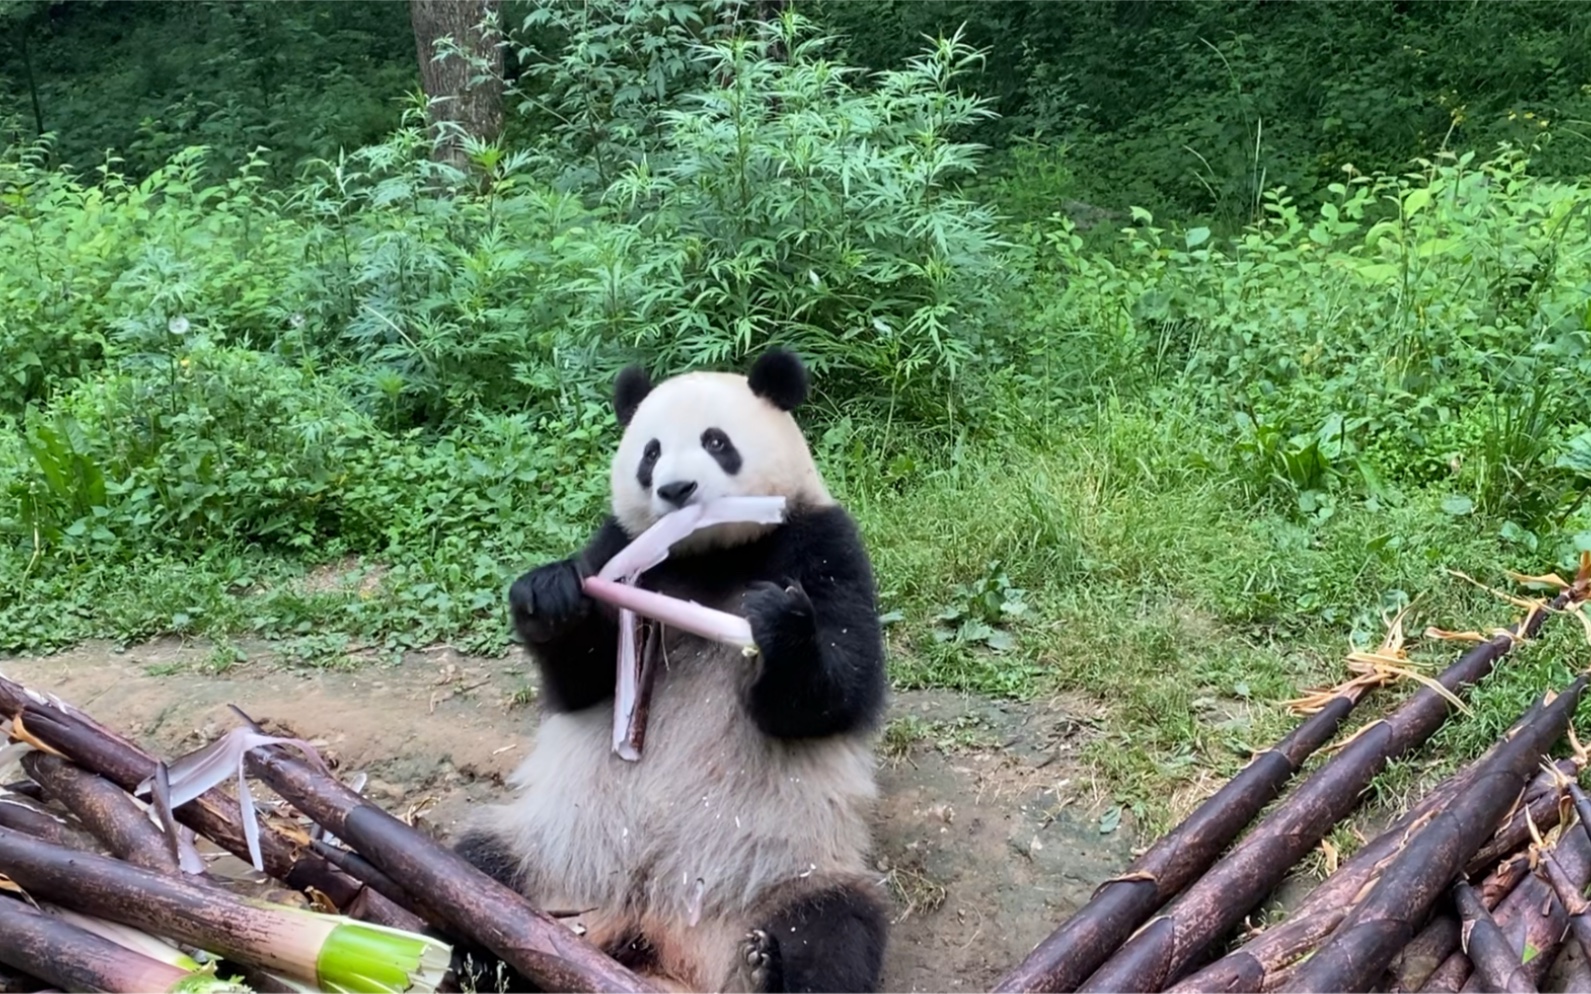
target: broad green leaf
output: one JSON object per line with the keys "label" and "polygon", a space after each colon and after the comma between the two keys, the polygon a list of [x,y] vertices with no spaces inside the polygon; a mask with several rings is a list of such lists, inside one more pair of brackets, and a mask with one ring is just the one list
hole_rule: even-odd
{"label": "broad green leaf", "polygon": [[1399,267],[1390,263],[1360,263],[1354,267],[1358,275],[1371,282],[1380,283],[1391,281],[1399,275]]}
{"label": "broad green leaf", "polygon": [[1117,805],[1107,810],[1100,818],[1099,827],[1100,834],[1110,834],[1116,831],[1120,824],[1123,813],[1123,806]]}

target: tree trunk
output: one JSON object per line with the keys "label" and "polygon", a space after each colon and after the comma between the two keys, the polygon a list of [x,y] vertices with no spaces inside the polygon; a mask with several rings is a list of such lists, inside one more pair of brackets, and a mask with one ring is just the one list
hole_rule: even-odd
{"label": "tree trunk", "polygon": [[[415,36],[423,88],[430,103],[427,116],[435,143],[434,159],[462,168],[468,164],[461,141],[465,135],[482,140],[494,140],[501,131],[503,119],[503,57],[496,20],[501,0],[410,0],[411,21]],[[440,47],[439,42],[451,37],[457,50]]]}
{"label": "tree trunk", "polygon": [[35,77],[31,53],[30,38],[33,28],[33,17],[31,16],[22,22],[19,32],[21,52],[23,61],[25,82],[29,93],[36,129],[35,136],[42,137],[45,132],[45,124],[39,92]]}

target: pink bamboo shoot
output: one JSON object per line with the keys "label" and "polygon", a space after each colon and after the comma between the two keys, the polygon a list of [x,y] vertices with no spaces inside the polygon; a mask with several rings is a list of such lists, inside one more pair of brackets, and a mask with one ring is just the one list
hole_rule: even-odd
{"label": "pink bamboo shoot", "polygon": [[[775,525],[782,520],[786,498],[776,497],[730,497],[688,506],[664,516],[606,563],[596,576],[583,581],[588,595],[619,607],[619,639],[613,723],[613,750],[625,761],[638,762],[644,740],[655,661],[646,651],[658,649],[655,634],[645,638],[647,645],[639,647],[638,615],[706,637],[752,649],[750,629],[743,619],[674,598],[637,589],[634,585],[640,574],[665,560],[674,545],[699,530],[726,524]],[[636,593],[648,595],[637,599],[629,595]]]}

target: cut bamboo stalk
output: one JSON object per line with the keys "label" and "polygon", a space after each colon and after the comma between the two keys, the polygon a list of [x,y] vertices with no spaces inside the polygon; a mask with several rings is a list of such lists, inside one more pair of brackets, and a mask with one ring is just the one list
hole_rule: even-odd
{"label": "cut bamboo stalk", "polygon": [[[0,676],[0,717],[22,719],[29,734],[84,769],[97,774],[129,792],[155,773],[157,759],[132,742],[105,728],[77,708],[63,709],[10,680]],[[339,908],[345,908],[365,887],[312,853],[306,853],[282,832],[262,824],[258,840],[267,874],[297,890],[319,890]],[[249,849],[237,802],[214,787],[173,812],[179,821],[246,862],[250,860]],[[425,926],[417,917],[372,892],[364,904],[366,920],[406,931],[418,931]]]}
{"label": "cut bamboo stalk", "polygon": [[1473,767],[1465,767],[1437,785],[1395,822],[1364,845],[1305,896],[1286,919],[1270,927],[1222,957],[1165,989],[1168,994],[1203,994],[1207,992],[1256,992],[1265,990],[1281,969],[1313,948],[1339,924],[1347,905],[1357,896],[1381,864],[1413,827],[1432,816],[1436,810],[1460,797],[1474,775]]}
{"label": "cut bamboo stalk", "polygon": [[1537,987],[1522,971],[1519,955],[1468,882],[1461,880],[1453,886],[1453,899],[1461,921],[1462,947],[1471,961],[1476,977],[1485,984],[1487,990],[1501,994],[1536,994]]}
{"label": "cut bamboo stalk", "polygon": [[1551,851],[1543,851],[1538,866],[1540,872],[1552,888],[1555,895],[1566,911],[1570,930],[1579,944],[1583,955],[1591,956],[1591,908],[1583,894],[1584,883],[1577,883],[1560,864]]}
{"label": "cut bamboo stalk", "polygon": [[0,797],[0,827],[9,828],[60,844],[65,844],[65,822],[58,817],[38,807],[15,798]]}
{"label": "cut bamboo stalk", "polygon": [[[1216,864],[1128,940],[1079,989],[1089,991],[1159,991],[1179,979],[1216,938],[1227,932],[1273,891],[1302,856],[1319,843],[1331,827],[1353,810],[1360,794],[1390,761],[1423,744],[1446,720],[1451,705],[1448,697],[1483,679],[1520,638],[1533,638],[1545,621],[1548,611],[1532,611],[1515,630],[1469,649],[1437,678],[1443,690],[1424,685],[1387,717],[1365,726]],[[1551,608],[1560,608],[1577,594],[1571,590],[1558,595]]]}
{"label": "cut bamboo stalk", "polygon": [[[1397,955],[1389,966],[1383,985],[1388,994],[1400,994],[1418,990],[1462,943],[1461,924],[1452,909],[1443,908]],[[1500,863],[1475,888],[1482,905],[1489,913],[1497,909],[1518,884],[1531,874],[1532,856],[1528,851],[1519,853]]]}
{"label": "cut bamboo stalk", "polygon": [[30,994],[47,989],[50,985],[41,979],[30,976],[14,969],[4,962],[0,962],[0,994]]}
{"label": "cut bamboo stalk", "polygon": [[1571,784],[1581,771],[1579,761],[1564,758],[1539,774],[1522,797],[1517,810],[1496,832],[1488,843],[1475,855],[1466,868],[1465,875],[1470,878],[1482,873],[1529,842],[1533,824],[1538,832],[1547,832],[1558,825],[1563,809],[1564,787],[1560,784]]}
{"label": "cut bamboo stalk", "polygon": [[1172,831],[1161,838],[1120,876],[1101,884],[1089,901],[1027,955],[1021,964],[995,983],[994,992],[1071,991],[1097,968],[1156,910],[1200,875],[1283,788],[1308,757],[1337,734],[1342,722],[1361,698],[1359,691],[1340,695],[1302,723],[1274,747],[1254,757],[1249,764]]}
{"label": "cut bamboo stalk", "polygon": [[[1567,914],[1549,885],[1539,873],[1533,872],[1524,877],[1492,910],[1493,917],[1523,958],[1527,949],[1532,952],[1523,964],[1526,975],[1539,987],[1544,981],[1568,926]],[[1451,994],[1478,986],[1468,956],[1454,944],[1452,952],[1418,989],[1431,994]],[[1573,879],[1583,883],[1591,879],[1591,843],[1578,831],[1559,835],[1554,848],[1560,864]]]}
{"label": "cut bamboo stalk", "polygon": [[344,872],[366,884],[369,888],[416,915],[435,927],[445,929],[449,926],[446,919],[427,906],[421,899],[410,893],[358,854],[346,849],[334,846],[321,840],[313,840],[312,849]]}
{"label": "cut bamboo stalk", "polygon": [[241,963],[280,972],[305,982],[348,989],[349,983],[374,982],[377,990],[433,988],[447,967],[450,950],[445,943],[423,936],[314,912],[233,896],[219,888],[199,886],[173,875],[150,871],[119,860],[71,850],[0,828],[0,871],[34,897],[78,912],[127,925],[211,951]]}
{"label": "cut bamboo stalk", "polygon": [[60,757],[42,752],[34,752],[22,757],[22,766],[45,790],[65,807],[116,857],[150,870],[175,874],[181,871],[170,839],[154,825],[128,794],[101,777],[87,772]]}
{"label": "cut bamboo stalk", "polygon": [[[1564,943],[1569,925],[1567,913],[1533,865],[1532,871],[1490,912],[1512,947],[1526,979],[1539,988],[1545,983]],[[1461,981],[1458,990],[1467,994],[1485,994],[1489,987],[1475,970],[1469,956],[1455,945],[1453,954],[1448,958],[1459,960],[1462,968],[1452,976]],[[1582,882],[1591,878],[1591,849],[1563,846],[1561,838],[1554,849],[1571,864]],[[1539,849],[1532,849],[1532,854],[1539,855]]]}
{"label": "cut bamboo stalk", "polygon": [[[1285,919],[1214,962],[1166,989],[1168,993],[1269,991],[1281,983],[1291,964],[1321,942],[1340,924],[1348,908],[1415,826],[1425,823],[1439,809],[1457,801],[1470,787],[1477,768],[1473,763],[1458,770],[1427,792],[1407,813],[1369,841],[1311,891]],[[1525,795],[1551,789],[1556,782],[1544,773],[1536,778]],[[1454,945],[1433,953],[1432,968],[1457,945],[1457,921],[1453,922]],[[1519,728],[1539,712],[1534,706],[1513,728]],[[1415,942],[1404,949],[1418,953]],[[1517,872],[1528,872],[1528,865]]]}
{"label": "cut bamboo stalk", "polygon": [[1562,994],[1591,994],[1591,959],[1582,953],[1568,962],[1563,971],[1559,988]]}
{"label": "cut bamboo stalk", "polygon": [[254,773],[281,796],[352,847],[379,870],[412,892],[425,895],[425,903],[447,918],[459,933],[480,944],[543,989],[566,991],[654,991],[659,989],[540,911],[517,893],[336,781],[301,762],[276,745],[250,752],[247,760]]}
{"label": "cut bamboo stalk", "polygon": [[1567,791],[1574,807],[1584,834],[1591,839],[1591,801],[1576,781],[1571,780],[1567,785]]}
{"label": "cut bamboo stalk", "polygon": [[24,780],[0,785],[0,796],[10,793],[38,801],[44,801],[44,796],[42,790],[38,784],[30,780]]}
{"label": "cut bamboo stalk", "polygon": [[[1464,876],[1470,879],[1489,869],[1475,886],[1483,905],[1490,913],[1531,869],[1530,851],[1519,851],[1528,841],[1533,818],[1538,831],[1556,827],[1561,814],[1562,778],[1574,778],[1582,767],[1580,758],[1563,758],[1536,776],[1519,804],[1519,810],[1469,863]],[[1389,994],[1416,991],[1460,945],[1460,925],[1451,908],[1442,908],[1410,943],[1394,957],[1384,984]]]}
{"label": "cut bamboo stalk", "polygon": [[1471,966],[1467,956],[1461,951],[1455,951],[1429,976],[1419,990],[1423,994],[1458,994],[1471,972]]}
{"label": "cut bamboo stalk", "polygon": [[1439,812],[1393,858],[1362,900],[1353,906],[1336,932],[1299,966],[1285,991],[1312,992],[1364,990],[1380,976],[1398,950],[1412,939],[1415,925],[1462,870],[1494,826],[1505,815],[1539,763],[1566,730],[1589,678],[1583,674],[1548,704],[1536,719],[1514,732],[1485,756],[1463,801]]}
{"label": "cut bamboo stalk", "polygon": [[69,991],[180,992],[184,994],[250,994],[246,987],[199,972],[186,970],[139,953],[54,917],[40,913],[13,899],[0,898],[0,962]]}

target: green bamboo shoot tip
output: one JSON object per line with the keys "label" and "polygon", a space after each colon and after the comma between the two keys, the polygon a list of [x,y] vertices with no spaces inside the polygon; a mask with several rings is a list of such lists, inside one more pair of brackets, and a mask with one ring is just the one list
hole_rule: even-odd
{"label": "green bamboo shoot tip", "polygon": [[305,982],[326,983],[373,994],[433,990],[446,972],[453,951],[448,943],[417,933],[259,900],[244,899],[92,853],[74,851],[0,827],[0,863],[14,882],[42,898],[85,915],[108,918],[136,929],[153,930],[246,966],[277,972]]}
{"label": "green bamboo shoot tip", "polygon": [[224,980],[209,972],[193,972],[168,989],[171,994],[252,994],[252,989],[236,981]]}
{"label": "green bamboo shoot tip", "polygon": [[431,991],[440,983],[451,962],[451,946],[422,935],[363,922],[343,919],[329,934],[321,947],[316,963],[319,982],[324,989],[382,994],[386,992]]}

